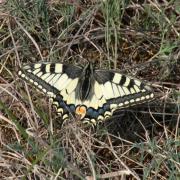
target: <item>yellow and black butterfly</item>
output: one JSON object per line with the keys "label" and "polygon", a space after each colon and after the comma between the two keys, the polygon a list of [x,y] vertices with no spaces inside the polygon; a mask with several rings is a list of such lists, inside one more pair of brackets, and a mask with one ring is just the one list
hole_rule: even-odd
{"label": "yellow and black butterfly", "polygon": [[60,114],[64,120],[68,118],[70,113],[74,116],[78,116],[83,122],[87,122],[96,125],[97,122],[100,122],[110,117],[116,109],[124,108],[145,102],[154,99],[154,94],[152,90],[149,86],[138,80],[134,78],[124,75],[112,70],[104,70],[94,69],[92,64],[88,63],[84,68],[72,65],[68,65],[60,63],[37,63],[24,66],[18,73],[22,78],[34,84],[37,88],[41,90],[49,96],[53,100],[53,104],[56,106],[58,114]]}

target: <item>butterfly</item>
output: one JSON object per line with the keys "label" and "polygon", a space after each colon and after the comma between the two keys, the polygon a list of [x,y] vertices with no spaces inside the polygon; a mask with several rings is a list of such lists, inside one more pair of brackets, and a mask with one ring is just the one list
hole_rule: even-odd
{"label": "butterfly", "polygon": [[35,87],[42,91],[49,96],[53,103],[56,108],[57,112],[62,118],[64,120],[68,119],[70,115],[77,117],[84,123],[90,123],[94,125],[112,116],[115,110],[125,108],[152,100],[154,97],[153,91],[150,86],[144,83],[139,80],[123,74],[113,70],[105,70],[95,69],[92,64],[88,62],[84,68],[77,66],[68,64],[43,62],[44,63],[40,63],[30,64],[25,66],[19,70],[18,75],[27,81],[32,83]]}

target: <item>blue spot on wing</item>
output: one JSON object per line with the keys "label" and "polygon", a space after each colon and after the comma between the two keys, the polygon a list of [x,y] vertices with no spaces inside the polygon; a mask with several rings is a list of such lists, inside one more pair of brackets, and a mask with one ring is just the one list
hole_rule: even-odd
{"label": "blue spot on wing", "polygon": [[109,104],[105,104],[102,108],[100,108],[97,110],[91,107],[87,109],[86,117],[91,118],[89,119],[94,118],[94,119],[98,118],[99,114],[100,115],[104,116],[104,114],[106,111],[110,111],[110,105]]}
{"label": "blue spot on wing", "polygon": [[69,108],[71,112],[75,112],[75,106],[74,105],[70,105]]}
{"label": "blue spot on wing", "polygon": [[103,108],[100,108],[98,111],[100,115],[103,115],[105,111],[104,110]]}
{"label": "blue spot on wing", "polygon": [[97,111],[92,108],[88,108],[87,111],[87,116],[91,117],[92,118],[97,118],[99,114]]}
{"label": "blue spot on wing", "polygon": [[110,110],[110,105],[109,104],[105,104],[103,107],[104,111]]}

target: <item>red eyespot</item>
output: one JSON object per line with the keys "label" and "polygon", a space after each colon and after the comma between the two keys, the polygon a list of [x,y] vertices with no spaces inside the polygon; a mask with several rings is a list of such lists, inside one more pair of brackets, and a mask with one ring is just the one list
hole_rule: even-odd
{"label": "red eyespot", "polygon": [[76,113],[79,117],[80,115],[81,120],[82,119],[85,117],[87,110],[85,106],[83,105],[81,106],[77,106],[76,109]]}

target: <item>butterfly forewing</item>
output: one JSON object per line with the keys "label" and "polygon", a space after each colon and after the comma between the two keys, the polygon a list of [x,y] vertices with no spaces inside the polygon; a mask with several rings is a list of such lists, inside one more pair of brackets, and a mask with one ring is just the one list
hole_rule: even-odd
{"label": "butterfly forewing", "polygon": [[134,105],[139,104],[152,99],[154,98],[154,95],[150,87],[139,80],[116,72],[110,71],[98,70],[96,71],[95,72],[95,78],[98,82],[102,91],[104,96],[105,96],[106,102],[110,107],[110,109],[114,110],[118,108],[123,108]]}

